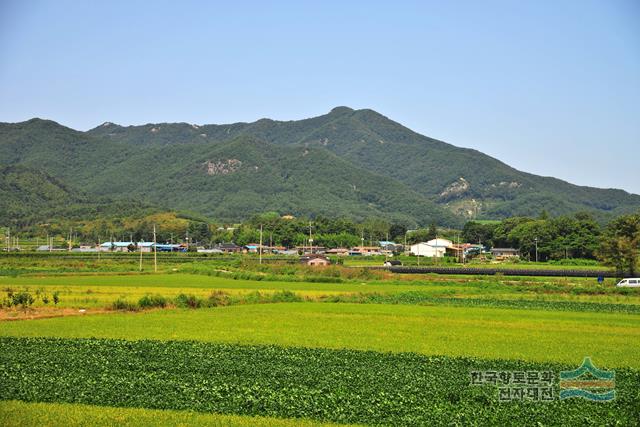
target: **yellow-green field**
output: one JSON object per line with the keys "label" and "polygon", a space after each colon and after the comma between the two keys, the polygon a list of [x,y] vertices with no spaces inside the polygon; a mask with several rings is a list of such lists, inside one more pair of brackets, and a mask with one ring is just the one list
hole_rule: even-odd
{"label": "yellow-green field", "polygon": [[[132,274],[124,275],[104,273],[88,275],[35,275],[11,277],[0,275],[0,295],[9,288],[17,291],[26,289],[33,293],[38,292],[50,295],[56,291],[60,294],[59,307],[80,308],[104,308],[120,297],[134,302],[146,294],[158,294],[168,297],[174,297],[182,293],[205,297],[215,290],[221,290],[234,296],[257,291],[264,292],[291,291],[312,299],[327,295],[365,293],[396,294],[411,292],[418,292],[435,297],[512,299],[535,299],[553,301],[568,301],[640,304],[640,292],[617,293],[612,280],[602,286],[594,285],[593,280],[581,279],[503,279],[464,277],[457,276],[445,278],[438,276],[424,277],[414,280],[407,280],[407,276],[402,276],[394,281],[364,281],[354,280],[342,283],[318,283],[283,281],[258,281],[192,274]],[[34,308],[43,306],[42,301],[35,301]],[[596,289],[597,293],[583,293],[582,291]]]}
{"label": "yellow-green field", "polygon": [[5,323],[0,331],[0,336],[87,338],[178,340],[190,340],[250,344],[274,344],[287,346],[321,348],[338,348],[491,358],[578,363],[588,354],[607,366],[640,368],[640,315],[599,313],[557,312],[487,308],[365,304],[288,303],[221,307],[196,310],[180,309],[135,313],[78,316]]}
{"label": "yellow-green field", "polygon": [[132,426],[197,426],[220,427],[234,426],[241,427],[293,427],[334,426],[337,424],[323,423],[300,419],[293,420],[263,417],[249,417],[214,414],[207,414],[188,411],[155,410],[136,408],[117,408],[77,404],[43,403],[27,403],[19,401],[0,401],[0,420],[5,427],[50,426],[68,427],[89,425],[111,427],[115,425]]}

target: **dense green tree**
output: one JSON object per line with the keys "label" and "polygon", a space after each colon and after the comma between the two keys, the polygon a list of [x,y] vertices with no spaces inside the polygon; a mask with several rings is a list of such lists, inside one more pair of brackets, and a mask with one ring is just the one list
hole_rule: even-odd
{"label": "dense green tree", "polygon": [[606,264],[616,268],[619,275],[627,273],[635,277],[638,270],[638,261],[640,250],[640,212],[639,214],[622,216],[613,221],[606,227],[599,252],[600,259]]}
{"label": "dense green tree", "polygon": [[520,243],[519,241],[515,241],[510,235],[513,230],[521,224],[533,221],[533,219],[526,217],[515,217],[511,218],[507,218],[495,227],[494,231],[493,242],[495,247],[518,247]]}
{"label": "dense green tree", "polygon": [[462,233],[462,238],[465,242],[474,243],[479,243],[492,248],[494,234],[497,224],[487,224],[471,221],[465,224]]}
{"label": "dense green tree", "polygon": [[436,224],[433,222],[431,222],[427,231],[427,240],[435,239],[438,235],[438,232]]}
{"label": "dense green tree", "polygon": [[190,222],[188,228],[190,242],[201,242],[206,243],[211,239],[212,235],[211,231],[208,224],[204,222]]}
{"label": "dense green tree", "polygon": [[552,250],[554,238],[554,231],[550,222],[546,220],[535,220],[523,222],[511,230],[508,236],[509,242],[517,242],[517,247],[522,255],[526,255],[528,259],[535,260],[537,247],[538,260],[543,261],[548,259]]}

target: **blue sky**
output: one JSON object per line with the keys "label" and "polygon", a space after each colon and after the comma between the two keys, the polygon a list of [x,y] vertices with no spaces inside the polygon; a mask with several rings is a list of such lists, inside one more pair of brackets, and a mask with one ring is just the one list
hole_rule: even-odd
{"label": "blue sky", "polygon": [[423,134],[457,145],[478,149],[524,171],[561,178],[577,184],[621,188],[640,194],[640,2],[632,0],[588,1],[381,2],[371,1],[191,2],[109,1],[0,1],[0,121],[17,122],[34,117],[48,118],[83,131],[109,120],[123,125],[153,122],[226,123],[267,117],[284,120],[298,119],[322,114],[339,105],[375,110]]}

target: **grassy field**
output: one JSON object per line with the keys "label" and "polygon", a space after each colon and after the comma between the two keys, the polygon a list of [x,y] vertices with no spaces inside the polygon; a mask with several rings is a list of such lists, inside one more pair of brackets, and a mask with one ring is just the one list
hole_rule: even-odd
{"label": "grassy field", "polygon": [[[581,425],[634,424],[632,405],[640,399],[640,290],[616,288],[610,278],[600,285],[593,279],[568,278],[402,275],[351,268],[308,269],[295,265],[244,265],[237,260],[176,262],[163,261],[162,274],[135,273],[136,260],[115,258],[97,263],[75,259],[0,261],[0,303],[23,291],[37,297],[30,308],[3,305],[0,319],[43,318],[0,322],[0,336],[5,349],[0,356],[0,378],[16,392],[0,392],[0,425],[162,424],[215,425],[312,425],[316,422],[413,425],[448,420],[457,425],[509,423],[510,414],[523,423]],[[523,402],[505,405],[496,401],[494,394],[465,386],[468,366],[549,368],[576,368],[587,355],[600,368],[616,369],[619,396],[613,404]],[[125,379],[138,376],[158,388],[144,401],[118,400],[129,392],[114,393]],[[76,348],[78,361],[91,361],[94,353],[108,355],[122,348],[119,361],[101,382],[96,376],[103,361],[90,368],[67,359]],[[226,397],[214,406],[194,394],[192,401],[161,403],[180,386],[186,394],[201,390],[204,396],[224,388]],[[58,392],[48,376],[62,368],[54,377],[71,381],[69,391],[85,383],[114,385],[93,392]],[[167,299],[166,308],[144,309],[138,301],[149,294]],[[247,373],[261,356],[276,364],[263,370],[264,382]],[[441,373],[449,370],[454,382],[421,395],[424,386],[444,379]],[[180,369],[182,373],[173,380],[157,375],[162,357],[171,362],[162,369]],[[205,375],[216,363],[227,365],[230,371],[211,382]],[[196,308],[180,308],[178,301],[186,294],[203,303]],[[128,301],[138,312],[119,311],[113,308],[118,301]],[[44,304],[42,295],[59,294],[58,305]],[[314,366],[307,383],[295,370]],[[148,345],[160,349],[181,349],[175,354],[143,350]],[[249,408],[239,403],[248,392],[252,403]],[[402,394],[389,378],[407,385]],[[183,357],[192,347],[198,349],[192,360]],[[141,347],[134,359],[125,349]],[[210,368],[203,368],[203,357],[213,362]],[[377,367],[362,371],[358,363]],[[389,366],[375,365],[386,359]],[[298,367],[297,360],[309,360]]]}
{"label": "grassy field", "polygon": [[194,426],[227,427],[295,427],[336,426],[337,424],[324,423],[300,419],[283,419],[264,417],[240,416],[226,415],[188,411],[143,409],[144,408],[119,408],[80,404],[56,403],[30,403],[19,401],[0,401],[0,420],[3,426],[8,427],[48,426],[61,427],[85,426],[90,425],[102,427],[110,427],[114,425],[133,426]]}
{"label": "grassy field", "polygon": [[105,273],[98,275],[43,275],[0,276],[0,292],[10,289],[15,291],[27,289],[31,292],[48,292],[59,291],[61,295],[61,306],[78,307],[95,307],[123,295],[134,299],[149,293],[157,293],[168,296],[184,293],[205,295],[214,290],[222,290],[232,293],[245,293],[255,291],[292,291],[307,295],[317,295],[351,293],[380,293],[387,294],[409,292],[421,292],[434,296],[482,297],[505,298],[543,297],[547,299],[611,302],[640,303],[640,293],[627,289],[616,289],[612,279],[607,279],[603,285],[598,285],[594,280],[578,278],[508,278],[424,275],[399,275],[390,280],[346,280],[340,283],[317,283],[297,281],[289,281],[289,277],[282,276],[283,280],[248,280],[228,277],[229,275],[212,276],[192,274],[136,274],[126,275]]}
{"label": "grassy field", "polygon": [[4,323],[0,331],[0,336],[88,338],[182,340],[252,344],[274,344],[288,346],[323,348],[349,348],[353,349],[499,358],[578,363],[588,354],[606,366],[640,368],[640,316],[624,314],[556,312],[483,308],[356,304],[284,303],[225,307],[197,310],[164,310],[151,312],[68,317]]}

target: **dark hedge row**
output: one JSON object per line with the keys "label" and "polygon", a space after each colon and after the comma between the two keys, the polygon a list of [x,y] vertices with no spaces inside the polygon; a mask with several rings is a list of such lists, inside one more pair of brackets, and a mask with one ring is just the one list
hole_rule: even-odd
{"label": "dark hedge row", "polygon": [[336,302],[350,302],[394,304],[437,305],[446,305],[470,307],[482,307],[547,310],[553,311],[606,312],[640,314],[640,304],[625,304],[594,302],[566,301],[550,301],[530,299],[510,299],[478,298],[434,297],[418,291],[393,294],[373,294],[339,295],[327,297],[327,301]]}
{"label": "dark hedge row", "polygon": [[437,274],[458,275],[501,275],[505,276],[568,277],[596,278],[600,276],[607,278],[617,278],[619,274],[610,270],[565,269],[515,269],[475,268],[453,267],[389,267],[388,270],[395,273],[424,274],[428,274],[433,273]]}
{"label": "dark hedge row", "polygon": [[617,400],[609,403],[596,403],[580,400],[541,402],[499,402],[496,389],[491,386],[469,386],[470,370],[549,370],[572,369],[576,367],[521,362],[422,356],[415,354],[385,354],[365,351],[289,348],[270,346],[247,346],[184,342],[132,341],[84,339],[21,338],[0,338],[0,399],[17,399],[27,401],[80,403],[121,407],[139,407],[295,418],[299,417],[344,423],[413,425],[638,425],[640,414],[640,372],[625,369],[616,371]]}

